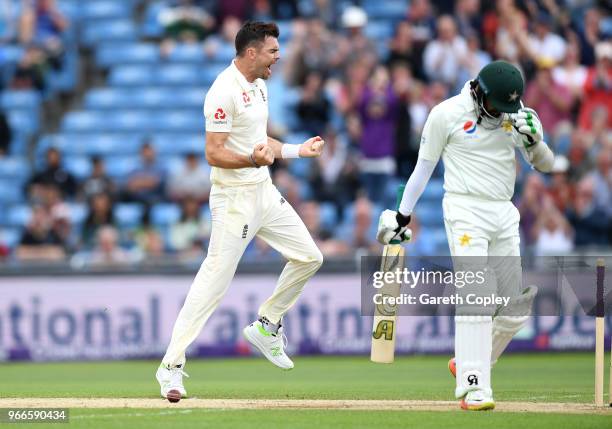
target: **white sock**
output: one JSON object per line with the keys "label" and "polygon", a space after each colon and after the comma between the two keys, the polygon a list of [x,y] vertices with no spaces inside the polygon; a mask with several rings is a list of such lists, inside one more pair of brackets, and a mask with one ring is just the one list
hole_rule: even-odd
{"label": "white sock", "polygon": [[483,390],[492,396],[490,374],[491,364],[492,332],[492,316],[455,316],[455,352],[457,372],[455,396],[459,399],[472,390]]}

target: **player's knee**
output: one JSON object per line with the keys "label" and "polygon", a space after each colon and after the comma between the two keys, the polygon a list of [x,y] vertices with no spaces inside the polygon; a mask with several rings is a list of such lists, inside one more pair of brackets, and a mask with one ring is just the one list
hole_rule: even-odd
{"label": "player's knee", "polygon": [[315,248],[315,252],[314,250],[312,257],[313,259],[311,264],[315,265],[317,270],[320,268],[323,263],[324,258],[321,252],[318,248]]}

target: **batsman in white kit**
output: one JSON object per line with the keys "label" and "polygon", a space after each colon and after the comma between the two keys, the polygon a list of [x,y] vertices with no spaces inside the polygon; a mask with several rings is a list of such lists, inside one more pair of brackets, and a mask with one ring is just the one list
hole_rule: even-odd
{"label": "batsman in white kit", "polygon": [[414,208],[441,156],[445,167],[443,209],[446,233],[455,270],[462,261],[481,261],[489,266],[496,293],[511,298],[507,306],[496,308],[490,305],[488,310],[457,306],[455,318],[455,358],[449,362],[449,368],[456,379],[455,397],[459,399],[461,408],[468,410],[487,410],[495,407],[491,385],[491,365],[496,362],[513,337],[528,320],[537,289],[534,285],[523,289],[520,259],[519,212],[512,203],[516,174],[516,159],[515,148],[519,150],[532,167],[541,172],[551,172],[554,155],[543,140],[543,128],[535,110],[523,106],[521,100],[524,84],[520,71],[508,62],[494,61],[483,68],[475,79],[466,83],[460,94],[444,101],[433,108],[424,126],[417,164],[407,183],[398,211],[386,210],[380,215],[377,239],[385,245],[394,239],[410,240],[409,221]]}
{"label": "batsman in white kit", "polygon": [[272,184],[268,167],[278,158],[318,157],[325,142],[319,137],[314,137],[299,145],[284,144],[267,136],[268,96],[265,81],[272,73],[271,66],[279,60],[278,26],[274,23],[246,22],[235,37],[236,56],[231,65],[219,74],[206,96],[204,106],[206,125],[206,157],[211,167],[211,181],[210,206],[212,217],[212,231],[207,254],[194,280],[174,326],[170,343],[156,375],[161,387],[161,395],[174,402],[187,395],[183,383],[186,349],[198,336],[207,320],[218,305],[231,282],[242,254],[251,240],[257,236],[279,252],[288,260],[272,294],[258,309],[259,318],[243,330],[244,337],[276,366],[287,370],[293,368],[294,364],[285,352],[282,317],[295,303],[308,279],[313,276],[322,264],[323,257],[298,214]]}

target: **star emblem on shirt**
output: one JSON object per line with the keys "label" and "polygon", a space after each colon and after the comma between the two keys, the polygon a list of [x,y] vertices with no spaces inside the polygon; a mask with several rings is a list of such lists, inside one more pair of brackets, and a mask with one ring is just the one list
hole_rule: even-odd
{"label": "star emblem on shirt", "polygon": [[502,123],[502,127],[505,132],[511,132],[512,130],[512,125],[510,121],[505,121]]}
{"label": "star emblem on shirt", "polygon": [[509,101],[512,102],[516,100],[519,96],[519,95],[516,90],[509,94]]}
{"label": "star emblem on shirt", "polygon": [[460,244],[462,247],[470,244],[471,238],[467,233],[464,233],[462,237],[459,238]]}

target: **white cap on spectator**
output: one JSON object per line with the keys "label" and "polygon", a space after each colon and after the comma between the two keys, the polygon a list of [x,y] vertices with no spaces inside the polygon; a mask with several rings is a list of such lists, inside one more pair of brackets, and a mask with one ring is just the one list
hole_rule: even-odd
{"label": "white cap on spectator", "polygon": [[565,156],[561,155],[556,155],[554,158],[553,164],[551,172],[554,173],[562,173],[567,172],[568,168],[569,170],[569,165],[570,165],[568,160]]}
{"label": "white cap on spectator", "polygon": [[355,28],[364,27],[367,23],[367,16],[364,10],[357,6],[348,6],[344,11],[341,18],[342,26],[345,28]]}

